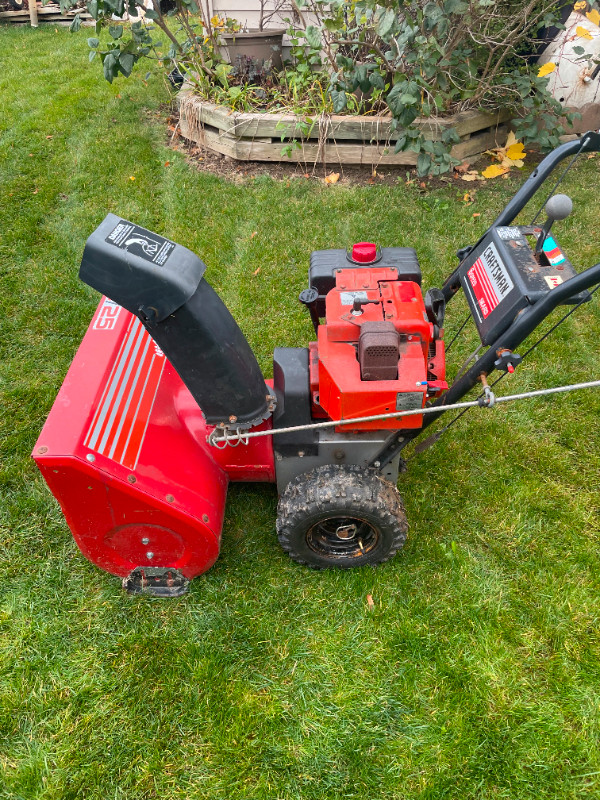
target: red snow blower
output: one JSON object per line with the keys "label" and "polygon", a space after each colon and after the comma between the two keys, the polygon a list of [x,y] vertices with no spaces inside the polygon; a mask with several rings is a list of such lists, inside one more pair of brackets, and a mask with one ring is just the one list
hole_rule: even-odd
{"label": "red snow blower", "polygon": [[[162,596],[182,595],[191,578],[209,569],[218,557],[228,481],[276,482],[280,494],[277,523],[279,542],[294,560],[313,567],[349,567],[386,561],[405,543],[407,520],[396,486],[403,449],[445,411],[513,399],[495,397],[486,379],[492,371],[513,372],[522,359],[514,350],[560,304],[580,305],[590,298],[587,290],[600,283],[600,263],[578,274],[549,230],[553,221],[567,217],[572,205],[567,196],[553,194],[546,204],[545,224],[513,225],[513,221],[560,160],[600,149],[600,134],[589,133],[548,155],[477,243],[458,252],[459,264],[441,288],[422,293],[419,263],[414,249],[359,243],[350,248],[315,251],[310,257],[309,286],[299,297],[312,316],[316,340],[307,347],[275,349],[272,380],[265,380],[240,328],[206,280],[204,263],[186,248],[110,213],[86,243],[79,277],[103,295],[32,454],[58,502],[83,554],[102,569],[122,577],[126,590]],[[446,304],[462,288],[483,347],[448,388],[445,373],[444,320]],[[478,400],[457,402],[479,383],[483,390]]]}

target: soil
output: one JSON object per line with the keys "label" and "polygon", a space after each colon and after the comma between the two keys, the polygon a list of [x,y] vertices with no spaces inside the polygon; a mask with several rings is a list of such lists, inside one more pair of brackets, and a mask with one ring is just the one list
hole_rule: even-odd
{"label": "soil", "polygon": [[[438,177],[418,178],[415,167],[385,165],[378,169],[365,166],[353,166],[338,164],[306,164],[279,162],[240,161],[201,147],[180,136],[177,110],[175,104],[168,109],[168,144],[171,148],[184,153],[189,164],[199,171],[206,172],[239,184],[266,175],[278,181],[288,181],[294,177],[323,183],[347,186],[387,185],[410,184],[415,186],[419,192],[425,193],[450,185],[455,185],[467,192],[475,190],[486,182],[480,179],[473,182],[463,182],[468,179],[462,177],[465,173],[483,169],[495,161],[489,156],[475,156],[469,162],[465,161],[451,173]],[[528,151],[528,164],[533,167],[542,160],[543,156],[536,152]],[[519,183],[522,179],[518,173],[512,172],[501,177]]]}
{"label": "soil", "polygon": [[292,178],[298,178],[347,186],[358,185],[398,185],[398,183],[415,183],[421,190],[426,191],[457,182],[456,178],[445,176],[423,180],[417,178],[416,169],[403,166],[394,167],[386,166],[374,170],[369,167],[353,166],[337,164],[303,164],[279,162],[242,162],[198,146],[180,136],[177,113],[172,108],[168,120],[168,143],[171,148],[186,154],[187,162],[196,169],[239,183],[265,175],[279,181],[286,181]]}

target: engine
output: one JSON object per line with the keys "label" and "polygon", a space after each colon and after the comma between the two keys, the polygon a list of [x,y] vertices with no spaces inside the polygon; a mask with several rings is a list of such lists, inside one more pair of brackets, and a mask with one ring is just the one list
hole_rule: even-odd
{"label": "engine", "polygon": [[[278,404],[274,419],[274,428],[327,420],[351,419],[423,408],[428,399],[438,397],[446,388],[443,331],[439,312],[431,298],[422,298],[421,273],[416,254],[412,248],[378,248],[372,243],[359,243],[349,251],[339,249],[314,252],[311,256],[309,288],[299,296],[310,312],[318,339],[306,348],[277,348],[274,357],[274,378]],[[392,431],[421,429],[423,422],[422,414],[341,425],[331,429],[274,436],[278,484],[286,483],[295,475],[321,463],[368,463]],[[387,477],[393,481],[397,478],[397,461]]]}

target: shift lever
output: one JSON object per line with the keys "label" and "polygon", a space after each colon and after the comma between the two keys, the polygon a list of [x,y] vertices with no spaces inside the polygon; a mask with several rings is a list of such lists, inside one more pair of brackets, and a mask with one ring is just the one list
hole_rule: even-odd
{"label": "shift lever", "polygon": [[561,220],[566,218],[572,212],[573,206],[572,200],[566,194],[558,194],[550,197],[545,206],[545,210],[548,217],[538,238],[535,250],[536,255],[542,252],[543,245],[550,231],[552,225],[555,220]]}

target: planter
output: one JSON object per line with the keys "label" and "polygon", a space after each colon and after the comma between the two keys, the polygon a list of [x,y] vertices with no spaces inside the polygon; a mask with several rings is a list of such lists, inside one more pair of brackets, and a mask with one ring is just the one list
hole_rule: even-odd
{"label": "planter", "polygon": [[227,61],[234,67],[241,60],[247,59],[258,66],[264,67],[265,63],[270,61],[273,69],[279,71],[283,68],[282,53],[282,41],[285,30],[274,30],[254,31],[221,34],[220,38],[224,41],[223,54]]}
{"label": "planter", "polygon": [[[411,151],[394,152],[398,131],[391,132],[391,116],[356,116],[324,115],[315,120],[307,135],[305,118],[289,114],[234,112],[201,99],[186,85],[179,95],[180,127],[183,137],[198,145],[238,160],[367,165],[373,167],[381,165],[416,165],[418,155]],[[445,128],[454,127],[462,140],[452,148],[452,155],[460,160],[471,159],[489,149],[504,143],[508,134],[510,114],[506,112],[490,113],[467,111],[437,120],[425,119],[416,121],[430,140],[439,140]],[[281,155],[286,143],[295,142],[289,155]]]}

